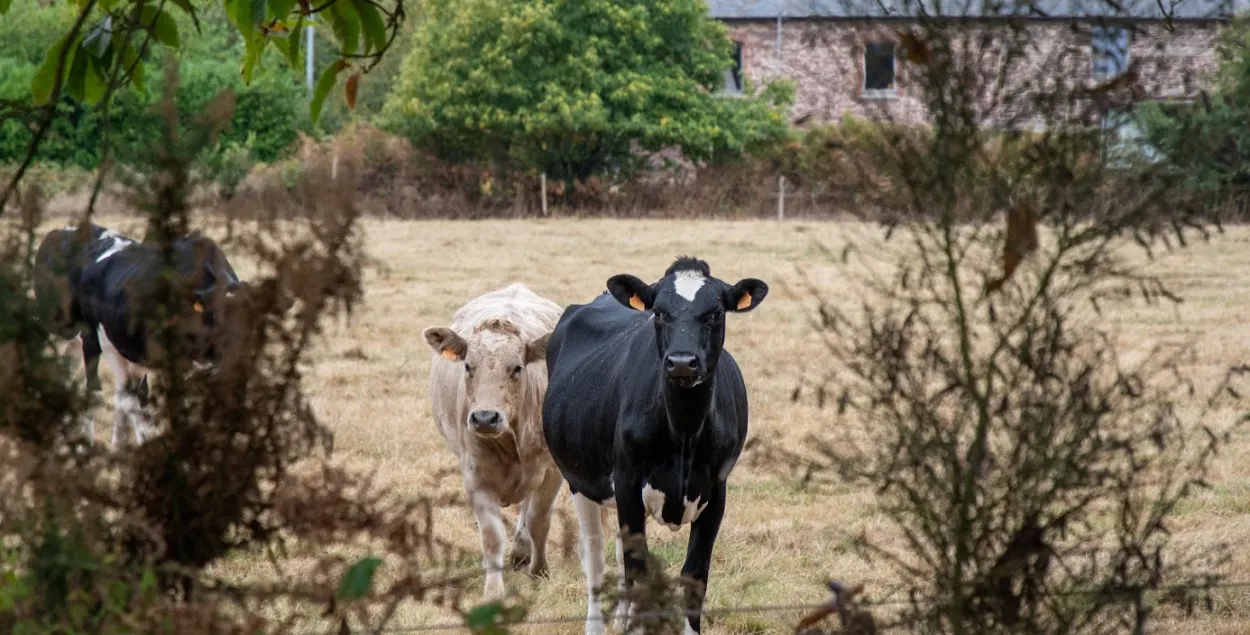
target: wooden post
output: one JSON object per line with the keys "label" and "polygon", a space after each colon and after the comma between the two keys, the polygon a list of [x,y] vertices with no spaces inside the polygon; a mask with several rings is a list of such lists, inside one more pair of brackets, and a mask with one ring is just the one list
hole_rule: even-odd
{"label": "wooden post", "polygon": [[784,220],[785,212],[785,178],[783,174],[778,177],[777,204],[777,220]]}
{"label": "wooden post", "polygon": [[545,172],[540,174],[541,204],[543,217],[548,216],[548,205],[547,182]]}

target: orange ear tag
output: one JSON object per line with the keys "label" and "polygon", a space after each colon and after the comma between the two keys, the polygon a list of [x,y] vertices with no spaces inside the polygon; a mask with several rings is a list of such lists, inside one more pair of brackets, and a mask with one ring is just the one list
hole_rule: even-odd
{"label": "orange ear tag", "polygon": [[458,356],[452,349],[448,348],[441,351],[441,356],[445,359],[449,361],[458,361]]}
{"label": "orange ear tag", "polygon": [[202,313],[204,308],[201,302],[197,301],[193,303],[193,307],[194,311],[198,313]]}
{"label": "orange ear tag", "polygon": [[630,306],[637,310],[641,311],[645,310],[645,306],[643,302],[637,294],[631,296],[629,302]]}
{"label": "orange ear tag", "polygon": [[750,294],[744,292],[737,304],[737,310],[743,310],[749,307],[752,302],[752,298]]}

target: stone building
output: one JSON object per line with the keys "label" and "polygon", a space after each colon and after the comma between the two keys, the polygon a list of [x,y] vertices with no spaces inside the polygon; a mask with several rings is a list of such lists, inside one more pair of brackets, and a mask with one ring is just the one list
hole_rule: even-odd
{"label": "stone building", "polygon": [[[1122,0],[1114,13],[1108,0],[1037,0],[1027,4],[1001,0],[950,0],[942,3],[943,20],[954,25],[966,51],[978,47],[987,75],[981,99],[985,122],[1012,127],[1044,128],[1062,106],[1038,101],[1037,97],[1105,84],[1131,71],[1138,87],[1134,99],[1191,100],[1211,85],[1220,28],[1244,9],[1250,0]],[[917,0],[708,0],[711,16],[725,23],[735,44],[735,66],[726,71],[724,93],[740,95],[746,78],[756,85],[781,75],[794,81],[797,95],[791,118],[816,123],[835,121],[846,115],[911,123],[926,122],[926,108],[914,83],[917,72],[904,62],[907,43],[899,35],[918,26]],[[934,0],[923,0],[930,15],[936,13]],[[1008,49],[1024,53],[1004,63]],[[1162,7],[1172,7],[1166,19]]]}

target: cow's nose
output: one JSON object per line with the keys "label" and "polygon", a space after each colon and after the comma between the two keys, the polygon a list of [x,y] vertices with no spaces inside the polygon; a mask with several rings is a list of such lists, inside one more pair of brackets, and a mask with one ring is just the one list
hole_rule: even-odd
{"label": "cow's nose", "polygon": [[694,355],[686,354],[674,354],[666,356],[665,367],[667,374],[671,377],[692,377],[697,376],[699,369],[699,364],[697,359]]}
{"label": "cow's nose", "polygon": [[484,433],[494,432],[500,427],[503,418],[501,413],[496,410],[478,410],[471,413],[469,417],[469,423],[475,432]]}

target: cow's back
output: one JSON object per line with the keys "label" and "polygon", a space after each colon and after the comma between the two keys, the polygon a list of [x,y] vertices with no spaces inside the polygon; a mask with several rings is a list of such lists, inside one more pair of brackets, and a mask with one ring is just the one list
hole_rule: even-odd
{"label": "cow's back", "polygon": [[655,336],[649,314],[625,308],[610,295],[604,294],[587,304],[568,307],[554,333],[548,351],[549,383],[543,418],[544,434],[550,451],[574,490],[596,500],[611,496],[611,487],[604,476],[611,473],[617,422],[622,411],[653,400],[658,388],[658,376],[652,377],[653,364],[646,363],[649,356],[654,358]]}

